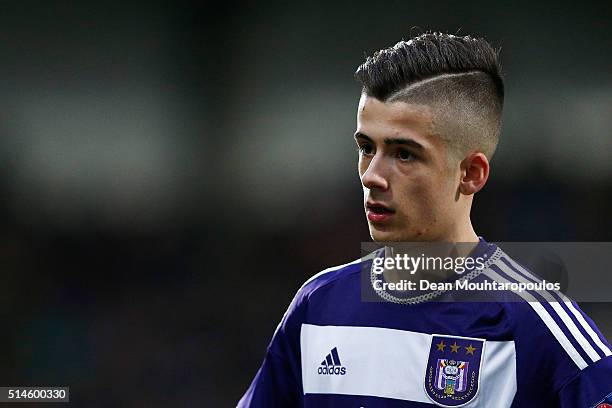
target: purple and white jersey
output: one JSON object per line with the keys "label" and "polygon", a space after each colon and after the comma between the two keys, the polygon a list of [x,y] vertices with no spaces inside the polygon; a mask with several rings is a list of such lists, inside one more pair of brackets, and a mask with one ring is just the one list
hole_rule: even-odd
{"label": "purple and white jersey", "polygon": [[[552,407],[593,408],[612,397],[612,354],[609,344],[594,324],[575,303],[556,292],[524,292],[510,293],[513,299],[498,299],[488,302],[440,302],[425,294],[422,299],[405,304],[390,302],[362,302],[361,269],[372,263],[372,256],[351,263],[323,271],[309,279],[298,291],[275,332],[262,365],[237,407],[245,407],[427,407],[432,406],[488,408],[493,407]],[[536,282],[537,278],[494,245],[481,241],[475,251],[487,258],[486,268],[472,279],[502,282]]]}

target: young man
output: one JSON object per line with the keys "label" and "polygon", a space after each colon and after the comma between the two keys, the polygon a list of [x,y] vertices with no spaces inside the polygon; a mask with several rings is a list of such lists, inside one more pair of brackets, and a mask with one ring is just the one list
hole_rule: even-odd
{"label": "young man", "polygon": [[[430,406],[507,407],[604,407],[612,392],[612,354],[609,343],[576,305],[558,292],[521,292],[488,302],[443,302],[450,292],[425,290],[408,298],[376,291],[386,302],[364,302],[361,270],[371,268],[376,254],[348,264],[326,270],[309,279],[299,290],[275,332],[260,370],[238,405],[242,407],[422,407]],[[479,239],[470,222],[472,200],[488,179],[490,162],[499,138],[504,91],[496,52],[484,39],[437,34],[425,34],[373,54],[358,69],[355,76],[362,86],[355,137],[359,150],[359,172],[364,193],[364,205],[372,240],[379,242],[430,242],[473,243],[472,256],[485,260],[482,268],[462,275],[462,279],[476,282],[486,280],[501,283],[537,282],[535,277],[494,245]]]}

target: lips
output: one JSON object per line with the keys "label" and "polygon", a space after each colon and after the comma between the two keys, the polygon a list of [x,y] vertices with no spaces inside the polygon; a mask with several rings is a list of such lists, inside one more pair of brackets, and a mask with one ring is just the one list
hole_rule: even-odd
{"label": "lips", "polygon": [[375,202],[366,202],[366,215],[369,221],[373,223],[381,223],[387,221],[392,217],[395,212],[391,207],[383,203]]}

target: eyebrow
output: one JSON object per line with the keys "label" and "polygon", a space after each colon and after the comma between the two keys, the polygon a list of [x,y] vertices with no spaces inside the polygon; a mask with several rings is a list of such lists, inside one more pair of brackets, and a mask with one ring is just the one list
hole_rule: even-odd
{"label": "eyebrow", "polygon": [[[386,145],[406,145],[418,149],[422,150],[424,149],[423,145],[422,145],[413,139],[405,137],[407,138],[384,138],[383,140]],[[354,135],[355,140],[361,139],[365,140],[373,144],[375,144],[372,138],[360,132],[356,132]]]}

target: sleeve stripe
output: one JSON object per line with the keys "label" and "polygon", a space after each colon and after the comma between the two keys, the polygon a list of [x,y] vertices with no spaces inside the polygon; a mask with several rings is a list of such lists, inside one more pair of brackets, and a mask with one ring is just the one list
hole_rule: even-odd
{"label": "sleeve stripe", "polygon": [[[584,317],[576,308],[569,298],[559,291],[554,291],[563,301],[566,306],[575,317],[585,331],[589,336],[595,345],[603,352],[606,357],[612,355],[610,348],[604,344],[588,322],[584,318]],[[514,268],[524,275],[529,277],[534,281],[538,280],[527,270],[510,258],[505,256],[504,259],[508,260]]]}
{"label": "sleeve stripe", "polygon": [[[561,319],[573,337],[580,345],[592,361],[595,362],[601,359],[600,355],[596,351],[591,344],[580,331],[568,314],[563,308],[558,300],[552,296],[552,294],[546,291],[538,291],[537,293],[545,299]],[[504,273],[513,279],[518,282],[531,282],[529,280],[513,270],[512,268],[508,267],[504,261],[510,262],[515,267],[519,266],[514,261],[508,258],[502,258],[502,262],[496,263],[496,266],[500,268]]]}
{"label": "sleeve stripe", "polygon": [[612,354],[610,348],[605,345],[597,334],[593,329],[590,324],[587,323],[583,315],[579,312],[571,301],[564,296],[563,295],[567,308],[573,313],[576,318],[580,323],[584,329],[589,335],[593,341],[602,351],[606,357],[611,356]]}
{"label": "sleeve stripe", "polygon": [[[526,292],[514,292],[518,295],[528,302],[528,303],[541,319],[551,332],[553,336],[560,344],[577,366],[581,370],[587,367],[588,365],[575,348],[554,320],[542,305],[530,294]],[[502,277],[497,273],[490,269],[486,269],[484,273],[495,281],[502,283],[510,283],[510,281]]]}

